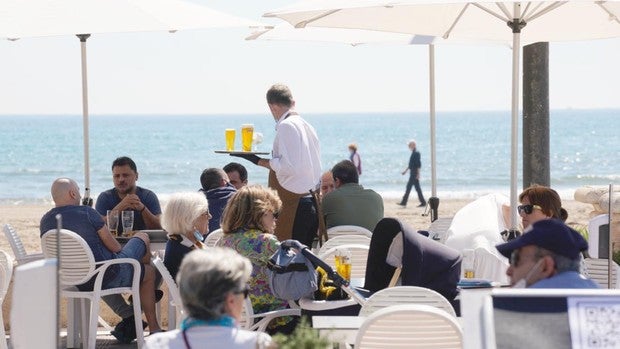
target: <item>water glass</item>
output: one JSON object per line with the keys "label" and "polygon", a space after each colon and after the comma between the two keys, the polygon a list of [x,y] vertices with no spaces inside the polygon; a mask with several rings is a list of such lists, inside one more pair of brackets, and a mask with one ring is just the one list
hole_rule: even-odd
{"label": "water glass", "polygon": [[122,211],[122,215],[121,219],[122,219],[123,232],[123,236],[129,236],[133,228],[134,220],[134,211]]}
{"label": "water glass", "polygon": [[111,234],[116,237],[117,236],[119,219],[119,212],[116,210],[107,210],[107,222],[108,228]]}

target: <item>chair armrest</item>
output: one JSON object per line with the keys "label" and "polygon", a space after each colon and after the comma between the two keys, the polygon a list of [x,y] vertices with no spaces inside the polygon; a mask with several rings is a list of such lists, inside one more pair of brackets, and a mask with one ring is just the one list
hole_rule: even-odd
{"label": "chair armrest", "polygon": [[19,258],[15,257],[18,262],[18,264],[22,264],[27,263],[34,261],[41,260],[39,259],[44,259],[45,257],[43,253],[31,253]]}
{"label": "chair armrest", "polygon": [[255,331],[259,331],[264,332],[271,321],[276,318],[286,316],[301,316],[301,309],[286,309],[276,310],[258,314],[254,314],[251,318],[256,319],[260,318],[260,320],[253,324],[250,328],[250,330]]}
{"label": "chair armrest", "polygon": [[104,275],[106,270],[111,266],[117,264],[132,264],[134,271],[132,284],[136,284],[139,285],[139,280],[141,268],[140,267],[141,263],[135,259],[129,258],[118,258],[105,261],[94,263],[97,267],[93,273],[93,275],[96,275],[95,283],[93,289],[101,290]]}

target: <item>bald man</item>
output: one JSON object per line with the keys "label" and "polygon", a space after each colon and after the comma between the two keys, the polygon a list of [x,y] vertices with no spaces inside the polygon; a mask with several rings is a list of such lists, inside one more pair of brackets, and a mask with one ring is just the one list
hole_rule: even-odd
{"label": "bald man", "polygon": [[[80,206],[80,193],[78,185],[75,181],[69,178],[58,178],[52,183],[51,192],[55,206],[42,217],[40,224],[41,236],[50,230],[56,228],[56,215],[60,214],[62,218],[63,228],[73,231],[82,237],[90,247],[96,262],[119,258],[132,258],[141,262],[142,270],[140,289],[140,295],[141,305],[146,317],[151,334],[160,331],[155,312],[155,270],[150,264],[149,236],[144,233],[137,233],[122,247],[108,229],[102,218],[91,206]],[[127,263],[110,266],[104,277],[102,288],[126,287],[131,285],[133,274],[133,267]],[[119,294],[114,297],[104,297],[104,299],[119,316],[123,317],[123,322],[133,321],[133,312]],[[131,342],[135,337],[135,327],[133,338],[129,338],[124,334],[111,332],[120,342]],[[77,287],[81,290],[93,290],[94,278]],[[121,304],[118,296],[122,300]]]}
{"label": "bald man", "polygon": [[335,184],[333,175],[331,171],[331,170],[324,172],[321,177],[320,184],[320,192],[321,198],[325,196],[327,194],[335,190]]}

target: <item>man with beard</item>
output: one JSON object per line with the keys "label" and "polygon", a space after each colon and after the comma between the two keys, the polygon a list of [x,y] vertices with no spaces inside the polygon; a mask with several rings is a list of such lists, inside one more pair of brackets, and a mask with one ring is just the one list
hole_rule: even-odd
{"label": "man with beard", "polygon": [[[155,193],[147,189],[137,186],[138,174],[136,164],[131,158],[123,156],[114,160],[112,164],[112,168],[114,188],[101,193],[98,197],[96,203],[96,209],[100,215],[106,217],[108,210],[116,210],[120,212],[130,210],[134,210],[134,221],[133,230],[156,229],[161,229],[160,219],[161,211],[160,203]],[[118,229],[119,235],[123,231],[120,223]]]}

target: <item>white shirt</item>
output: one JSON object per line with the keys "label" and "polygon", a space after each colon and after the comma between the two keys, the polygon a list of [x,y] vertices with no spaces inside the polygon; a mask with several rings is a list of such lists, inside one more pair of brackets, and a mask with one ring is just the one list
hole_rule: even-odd
{"label": "white shirt", "polygon": [[299,194],[307,193],[311,189],[315,190],[320,181],[321,172],[320,157],[320,147],[318,137],[313,127],[298,115],[289,115],[290,109],[280,117],[276,125],[276,134],[273,145],[272,158],[270,161],[270,167],[274,171],[281,186],[287,190]]}
{"label": "white shirt", "polygon": [[[198,326],[190,328],[186,332],[187,338],[191,348],[196,349],[206,348],[213,349],[259,349],[268,348],[272,342],[271,338],[267,333],[249,331],[231,327],[219,326]],[[173,330],[159,333],[146,337],[145,347],[148,349],[186,349],[181,330]]]}

